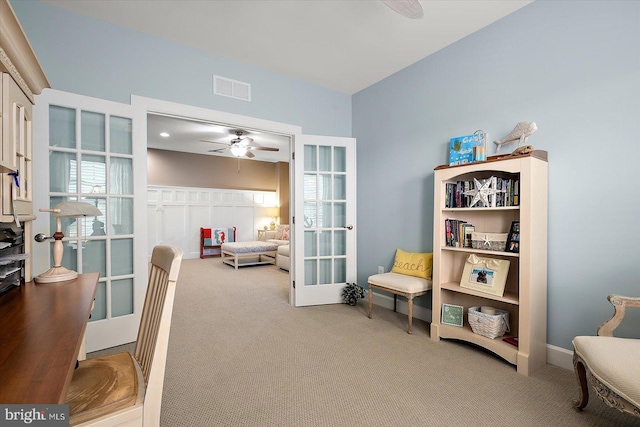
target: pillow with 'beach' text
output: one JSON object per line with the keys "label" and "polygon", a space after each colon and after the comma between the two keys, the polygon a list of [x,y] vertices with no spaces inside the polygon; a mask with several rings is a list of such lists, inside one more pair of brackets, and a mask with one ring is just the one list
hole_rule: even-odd
{"label": "pillow with 'beach' text", "polygon": [[417,253],[407,252],[397,248],[395,258],[391,272],[401,274],[423,278],[429,280],[431,279],[432,271],[432,265],[433,253]]}

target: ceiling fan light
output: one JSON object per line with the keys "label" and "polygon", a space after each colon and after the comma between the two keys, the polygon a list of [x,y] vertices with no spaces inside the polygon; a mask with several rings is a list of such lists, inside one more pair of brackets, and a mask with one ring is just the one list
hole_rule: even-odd
{"label": "ceiling fan light", "polygon": [[239,144],[235,144],[230,147],[231,154],[232,153],[235,157],[240,157],[246,155],[247,149]]}
{"label": "ceiling fan light", "polygon": [[421,19],[424,15],[422,7],[419,0],[382,0],[382,2],[394,11],[403,16],[408,18],[415,19]]}

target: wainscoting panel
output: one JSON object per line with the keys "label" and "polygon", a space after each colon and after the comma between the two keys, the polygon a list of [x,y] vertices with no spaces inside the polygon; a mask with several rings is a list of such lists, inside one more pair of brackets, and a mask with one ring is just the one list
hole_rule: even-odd
{"label": "wainscoting panel", "polygon": [[269,192],[238,190],[160,186],[149,186],[147,199],[148,225],[148,255],[150,256],[153,247],[162,244],[179,246],[183,250],[185,259],[199,257],[200,240],[199,235],[199,227],[237,227],[237,241],[257,241],[257,230],[262,228],[272,220],[267,214],[267,208],[276,204],[276,192]]}

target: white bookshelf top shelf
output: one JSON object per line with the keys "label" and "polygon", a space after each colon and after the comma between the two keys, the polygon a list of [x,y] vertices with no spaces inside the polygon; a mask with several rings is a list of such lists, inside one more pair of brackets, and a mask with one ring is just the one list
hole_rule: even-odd
{"label": "white bookshelf top shelf", "polygon": [[460,208],[461,207],[454,208],[443,208],[441,212],[454,212],[471,211],[475,212],[486,211],[506,211],[519,210],[521,206],[502,206],[498,207],[470,207]]}
{"label": "white bookshelf top shelf", "polygon": [[441,250],[459,252],[476,253],[490,255],[497,255],[507,257],[520,257],[519,253],[507,252],[496,251],[479,249],[469,248],[464,248],[448,246],[441,246]]}

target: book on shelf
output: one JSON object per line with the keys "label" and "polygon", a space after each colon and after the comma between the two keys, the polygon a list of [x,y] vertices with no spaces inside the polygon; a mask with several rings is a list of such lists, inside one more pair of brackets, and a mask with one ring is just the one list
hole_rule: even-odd
{"label": "book on shelf", "polygon": [[[487,179],[491,179],[491,188],[496,190],[489,198],[489,206],[484,206],[483,202],[477,202],[473,207],[498,207],[519,206],[519,179],[505,178],[493,176]],[[445,191],[444,204],[445,208],[465,208],[470,207],[474,196],[470,194],[476,189],[476,180],[465,180],[463,181],[449,182],[445,184]],[[486,179],[477,180],[480,185],[486,184]]]}
{"label": "book on shelf", "polygon": [[506,337],[502,340],[516,347],[518,347],[518,337]]}

